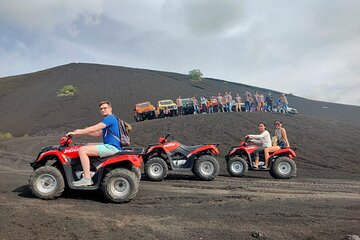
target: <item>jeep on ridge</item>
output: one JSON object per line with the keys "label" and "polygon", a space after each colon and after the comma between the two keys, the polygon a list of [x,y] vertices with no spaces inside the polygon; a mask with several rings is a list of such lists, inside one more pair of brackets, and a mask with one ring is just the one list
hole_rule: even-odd
{"label": "jeep on ridge", "polygon": [[178,115],[177,106],[173,101],[174,100],[160,100],[159,102],[158,100],[157,111],[157,115],[159,118],[163,118],[165,117],[164,110],[167,106],[167,108],[169,111],[169,115],[172,116],[176,116]]}
{"label": "jeep on ridge", "polygon": [[134,114],[134,118],[136,122],[144,121],[144,120],[148,119],[148,120],[157,118],[156,117],[156,110],[154,106],[149,102],[141,102],[143,103],[138,103],[135,105]]}
{"label": "jeep on ridge", "polygon": [[194,114],[194,104],[191,98],[186,98],[182,99],[182,112],[181,114],[183,115]]}

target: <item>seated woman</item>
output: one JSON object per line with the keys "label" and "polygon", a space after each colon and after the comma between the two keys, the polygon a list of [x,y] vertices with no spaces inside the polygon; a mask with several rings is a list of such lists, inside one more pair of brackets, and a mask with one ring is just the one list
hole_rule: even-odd
{"label": "seated woman", "polygon": [[254,168],[256,169],[258,168],[259,158],[259,154],[264,151],[264,149],[271,147],[271,138],[269,133],[266,129],[266,124],[262,122],[261,121],[258,125],[258,130],[259,128],[260,134],[258,135],[247,135],[246,137],[250,138],[253,143],[260,145],[260,147],[255,150],[254,154],[255,154],[254,158],[255,160],[255,164]]}
{"label": "seated woman", "polygon": [[282,148],[285,148],[290,147],[289,141],[288,140],[286,131],[282,126],[282,122],[278,120],[274,122],[275,130],[275,137],[274,135],[275,141],[273,141],[272,146],[267,148],[264,150],[265,158],[265,166],[268,167],[269,153],[272,152],[276,151]]}

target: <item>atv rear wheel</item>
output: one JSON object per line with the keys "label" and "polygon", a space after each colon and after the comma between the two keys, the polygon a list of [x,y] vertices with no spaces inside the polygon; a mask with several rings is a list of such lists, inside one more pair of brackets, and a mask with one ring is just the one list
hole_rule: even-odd
{"label": "atv rear wheel", "polygon": [[145,164],[144,168],[145,174],[147,178],[153,181],[161,181],[167,176],[168,172],[168,167],[166,163],[163,159],[158,157],[154,157],[154,158],[149,159]]}
{"label": "atv rear wheel", "polygon": [[42,199],[47,199],[45,200],[53,199],[60,196],[64,192],[65,184],[64,179],[62,173],[56,168],[52,166],[44,166],[35,170],[31,176],[29,181],[29,185],[31,190],[34,195]]}
{"label": "atv rear wheel", "polygon": [[193,173],[198,177],[203,180],[207,180],[208,181],[212,180],[218,175],[219,169],[219,164],[217,160],[213,157],[209,155],[203,155],[197,159],[193,167]]}
{"label": "atv rear wheel", "polygon": [[291,159],[287,157],[280,157],[276,159],[272,165],[270,170],[270,174],[273,178],[284,179],[289,179],[295,176],[296,174],[296,166],[295,162]]}
{"label": "atv rear wheel", "polygon": [[234,177],[244,177],[248,170],[248,165],[246,161],[242,158],[238,156],[237,156],[230,158],[230,159],[227,164],[227,169],[230,175]]}
{"label": "atv rear wheel", "polygon": [[108,172],[104,178],[102,182],[102,190],[105,196],[108,200],[112,202],[119,203],[127,202],[134,198],[138,191],[139,185],[139,180],[135,173],[127,169],[117,168],[119,169],[114,169]]}

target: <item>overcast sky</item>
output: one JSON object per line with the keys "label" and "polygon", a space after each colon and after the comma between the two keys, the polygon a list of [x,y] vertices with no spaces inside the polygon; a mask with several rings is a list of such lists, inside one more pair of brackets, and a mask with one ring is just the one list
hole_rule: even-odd
{"label": "overcast sky", "polygon": [[176,72],[187,74],[191,69],[200,69],[206,77],[216,78],[268,88],[308,98],[356,105],[360,105],[360,0],[164,0],[35,0],[1,0],[0,5],[0,77],[26,73],[73,62],[88,62]]}

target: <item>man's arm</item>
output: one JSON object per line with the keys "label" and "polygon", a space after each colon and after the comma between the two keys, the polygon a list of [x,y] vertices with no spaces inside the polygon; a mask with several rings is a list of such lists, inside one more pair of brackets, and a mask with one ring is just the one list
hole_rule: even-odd
{"label": "man's arm", "polygon": [[101,130],[107,126],[102,122],[101,122],[97,124],[83,129],[76,129],[76,130],[72,132],[68,132],[67,135],[67,136],[72,135],[70,136],[81,135],[86,135],[93,136],[97,137],[102,135]]}
{"label": "man's arm", "polygon": [[99,130],[95,132],[88,133],[89,136],[94,137],[101,137],[102,135],[102,130]]}

